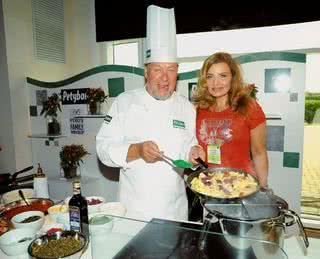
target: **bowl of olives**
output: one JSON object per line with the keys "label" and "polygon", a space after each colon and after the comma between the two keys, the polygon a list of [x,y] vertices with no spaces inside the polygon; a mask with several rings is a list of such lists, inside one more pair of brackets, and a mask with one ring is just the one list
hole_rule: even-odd
{"label": "bowl of olives", "polygon": [[26,228],[33,229],[34,233],[36,233],[40,230],[44,223],[45,217],[43,212],[41,211],[28,211],[17,214],[11,220],[12,223],[15,228]]}

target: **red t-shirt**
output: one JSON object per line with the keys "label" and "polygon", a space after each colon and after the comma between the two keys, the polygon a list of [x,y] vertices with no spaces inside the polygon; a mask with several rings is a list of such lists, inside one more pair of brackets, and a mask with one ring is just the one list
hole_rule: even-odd
{"label": "red t-shirt", "polygon": [[253,164],[250,155],[250,130],[255,128],[266,121],[265,115],[261,107],[257,102],[254,102],[249,105],[248,114],[244,116],[234,111],[230,108],[220,112],[213,112],[206,109],[202,109],[198,108],[197,112],[196,129],[196,133],[199,144],[203,147],[207,154],[207,144],[223,143],[220,147],[221,159],[221,164],[214,164],[208,163],[210,167],[229,167],[243,170],[252,174],[255,175]]}

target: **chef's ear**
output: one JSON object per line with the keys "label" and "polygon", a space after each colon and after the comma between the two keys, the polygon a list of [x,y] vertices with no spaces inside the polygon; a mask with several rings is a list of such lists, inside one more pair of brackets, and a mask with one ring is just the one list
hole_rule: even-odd
{"label": "chef's ear", "polygon": [[144,72],[145,84],[147,82],[148,74],[148,64],[145,64],[144,68]]}

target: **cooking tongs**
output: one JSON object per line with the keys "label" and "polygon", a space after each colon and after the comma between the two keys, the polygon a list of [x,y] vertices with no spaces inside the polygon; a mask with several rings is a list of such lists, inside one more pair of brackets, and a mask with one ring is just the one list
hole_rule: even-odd
{"label": "cooking tongs", "polygon": [[209,167],[208,164],[199,157],[195,159],[199,164],[202,169],[207,169]]}

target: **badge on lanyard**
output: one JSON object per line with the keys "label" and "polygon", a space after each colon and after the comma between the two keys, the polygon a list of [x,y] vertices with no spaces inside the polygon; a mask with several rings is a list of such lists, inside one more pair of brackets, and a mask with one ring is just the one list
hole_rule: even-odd
{"label": "badge on lanyard", "polygon": [[219,146],[215,144],[208,144],[207,147],[207,155],[208,163],[219,164],[221,164],[221,153],[220,146]]}

